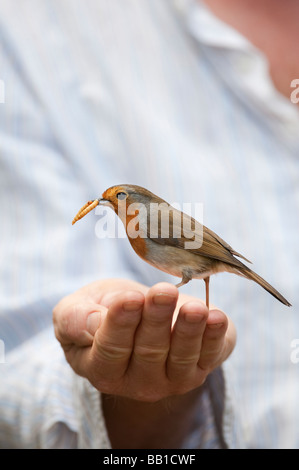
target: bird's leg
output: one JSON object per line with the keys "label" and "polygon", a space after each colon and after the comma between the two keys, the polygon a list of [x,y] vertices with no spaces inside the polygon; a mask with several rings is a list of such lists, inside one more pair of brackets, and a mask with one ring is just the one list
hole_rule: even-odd
{"label": "bird's leg", "polygon": [[209,310],[209,286],[210,278],[209,276],[205,278],[204,279],[206,291],[206,305]]}
{"label": "bird's leg", "polygon": [[176,284],[177,289],[178,288],[182,286],[183,285],[187,284],[192,278],[193,277],[187,276],[189,275],[184,272],[182,272],[182,279],[180,283]]}

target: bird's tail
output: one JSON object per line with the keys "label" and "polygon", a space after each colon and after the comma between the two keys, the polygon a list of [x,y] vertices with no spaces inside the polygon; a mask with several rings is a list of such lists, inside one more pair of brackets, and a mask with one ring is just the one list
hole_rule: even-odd
{"label": "bird's tail", "polygon": [[287,306],[291,306],[291,305],[278,291],[260,276],[253,271],[247,267],[245,268],[247,269],[240,269],[241,274],[249,279],[254,281],[257,283],[266,290],[277,299],[285,305]]}

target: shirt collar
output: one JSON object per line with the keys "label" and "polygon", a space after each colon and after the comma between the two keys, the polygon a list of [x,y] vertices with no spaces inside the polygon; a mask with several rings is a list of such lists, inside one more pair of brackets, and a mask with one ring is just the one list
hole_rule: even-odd
{"label": "shirt collar", "polygon": [[224,22],[217,18],[203,3],[198,0],[192,0],[185,2],[186,8],[186,17],[190,33],[198,40],[202,43],[210,46],[244,51],[245,50],[251,50],[254,48],[248,40],[237,31]]}

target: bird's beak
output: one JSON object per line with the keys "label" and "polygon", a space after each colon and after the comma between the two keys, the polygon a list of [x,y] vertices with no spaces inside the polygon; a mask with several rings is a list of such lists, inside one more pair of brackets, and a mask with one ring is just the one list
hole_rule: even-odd
{"label": "bird's beak", "polygon": [[98,201],[99,205],[106,206],[111,205],[111,202],[109,200],[102,198],[98,198]]}

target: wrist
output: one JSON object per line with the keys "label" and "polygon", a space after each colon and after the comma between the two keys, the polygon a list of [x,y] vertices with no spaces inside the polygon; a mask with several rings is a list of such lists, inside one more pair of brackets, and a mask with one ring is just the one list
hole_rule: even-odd
{"label": "wrist", "polygon": [[122,397],[103,394],[102,399],[103,412],[105,419],[108,432],[113,448],[180,448],[186,437],[194,428],[197,420],[196,413],[203,389],[203,387],[199,387],[183,395],[174,395],[153,403],[138,401],[133,399]]}

